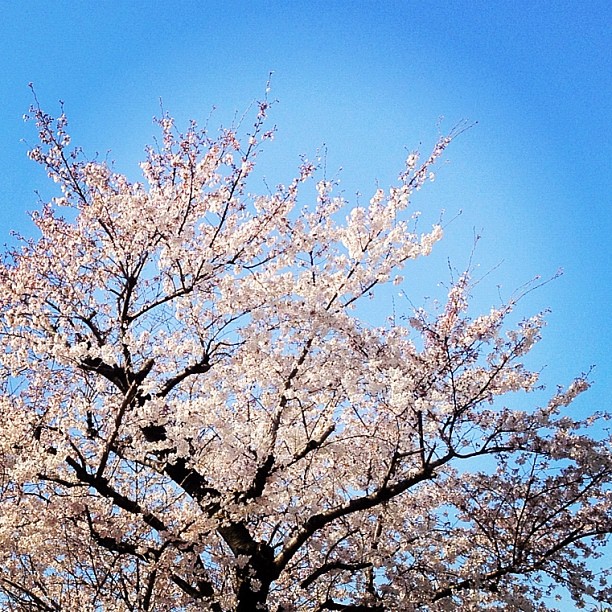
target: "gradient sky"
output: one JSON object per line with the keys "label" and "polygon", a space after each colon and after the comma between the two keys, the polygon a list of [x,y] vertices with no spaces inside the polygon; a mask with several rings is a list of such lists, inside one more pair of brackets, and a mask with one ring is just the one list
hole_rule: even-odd
{"label": "gradient sky", "polygon": [[265,2],[149,1],[53,2],[4,0],[0,7],[0,243],[11,242],[10,230],[31,231],[26,212],[51,190],[42,170],[27,159],[25,141],[34,144],[34,128],[21,119],[33,99],[27,83],[33,82],[42,106],[53,114],[64,99],[74,143],[115,160],[117,169],[138,178],[136,163],[156,132],[150,118],[160,113],[160,101],[185,126],[190,117],[204,123],[216,105],[208,125],[228,124],[264,91],[269,71],[274,71],[271,95],[279,100],[270,114],[278,135],[261,159],[262,172],[271,184],[289,181],[302,153],[312,156],[324,145],[328,174],[339,176],[345,196],[354,201],[357,190],[366,202],[377,184],[388,187],[401,169],[407,150],[420,146],[425,153],[438,136],[462,120],[479,123],[451,144],[435,182],[418,193],[413,205],[432,221],[445,209],[446,236],[427,266],[420,264],[406,270],[407,292],[417,304],[422,296],[436,295],[438,283],[449,281],[447,259],[460,270],[468,263],[475,231],[483,236],[473,257],[482,274],[495,268],[475,293],[482,310],[538,274],[547,279],[562,267],[565,275],[526,297],[520,309],[525,316],[550,306],[549,325],[531,360],[551,388],[594,366],[592,390],[576,404],[581,413],[611,408],[612,380],[610,369],[612,277],[611,148],[612,3],[608,0],[513,0],[353,1]]}

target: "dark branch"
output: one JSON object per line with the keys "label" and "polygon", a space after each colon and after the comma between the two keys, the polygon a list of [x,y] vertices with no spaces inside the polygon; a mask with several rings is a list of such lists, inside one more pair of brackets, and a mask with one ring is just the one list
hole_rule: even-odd
{"label": "dark branch", "polygon": [[337,603],[331,599],[328,599],[319,606],[318,610],[333,610],[345,612],[384,612],[385,610],[384,606],[379,604],[371,605],[366,605],[358,604],[354,605]]}
{"label": "dark branch", "polygon": [[135,501],[121,494],[113,489],[109,484],[106,478],[89,473],[86,468],[78,464],[72,457],[68,456],[65,461],[74,471],[78,479],[82,482],[90,486],[98,492],[102,496],[112,500],[116,506],[133,514],[141,515],[144,522],[155,530],[159,532],[167,531],[166,527],[162,521],[150,513],[146,511]]}
{"label": "dark branch", "polygon": [[368,562],[352,563],[347,563],[339,561],[326,563],[322,565],[301,582],[300,586],[305,589],[323,575],[329,572],[337,570],[355,571],[367,568],[372,567],[372,563]]}

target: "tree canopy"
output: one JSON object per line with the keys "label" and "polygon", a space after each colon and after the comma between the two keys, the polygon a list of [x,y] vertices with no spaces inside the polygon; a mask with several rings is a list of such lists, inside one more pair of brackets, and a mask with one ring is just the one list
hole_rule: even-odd
{"label": "tree canopy", "polygon": [[[213,136],[193,124],[182,134],[168,115],[158,119],[162,140],[146,150],[142,182],[132,182],[104,162],[90,160],[70,144],[64,113],[56,118],[32,107],[41,143],[30,152],[63,192],[32,216],[41,235],[7,251],[0,269],[0,601],[7,610],[153,610],[270,611],[550,610],[557,587],[565,587],[579,606],[589,597],[604,603],[612,594],[605,572],[596,576],[589,561],[600,554],[612,529],[612,462],[603,413],[581,420],[571,412],[571,401],[590,386],[584,374],[540,404],[528,394],[538,387],[538,374],[524,365],[525,356],[540,338],[541,314],[510,325],[515,299],[475,318],[467,311],[472,283],[467,272],[454,281],[440,309],[417,308],[378,326],[360,318],[358,303],[386,283],[401,283],[409,260],[428,255],[443,233],[439,224],[419,234],[409,204],[454,136],[442,137],[427,157],[411,152],[395,186],[376,190],[368,204],[351,206],[306,159],[293,180],[259,195],[249,192],[250,179],[263,143],[274,135],[264,127],[269,103],[262,101],[251,131],[226,129]],[[520,392],[520,409],[505,400],[505,395]]]}

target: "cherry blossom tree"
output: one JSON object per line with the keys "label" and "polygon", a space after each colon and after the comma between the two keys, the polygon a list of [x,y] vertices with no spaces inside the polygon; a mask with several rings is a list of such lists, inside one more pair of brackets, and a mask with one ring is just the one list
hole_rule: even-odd
{"label": "cherry blossom tree", "polygon": [[[577,602],[610,600],[612,592],[604,572],[596,576],[591,560],[600,556],[612,528],[612,465],[605,413],[581,420],[570,410],[571,401],[590,386],[584,375],[537,405],[538,374],[522,364],[544,325],[540,315],[512,324],[515,299],[475,318],[467,310],[472,284],[467,273],[453,283],[445,304],[429,312],[419,308],[378,327],[360,318],[358,304],[386,283],[399,282],[409,260],[427,255],[443,234],[439,225],[419,234],[408,205],[455,134],[441,139],[427,158],[411,153],[395,187],[377,190],[366,206],[350,206],[306,160],[291,183],[255,196],[247,187],[264,140],[268,103],[263,101],[251,131],[229,129],[212,136],[192,125],[182,134],[167,115],[158,121],[164,139],[147,150],[142,183],[129,181],[106,163],[88,160],[70,145],[64,113],[56,119],[32,107],[41,143],[29,152],[61,188],[61,195],[32,215],[40,235],[7,252],[0,268],[0,600],[4,609],[49,611],[140,610],[282,611],[549,610],[560,584]],[[513,408],[504,397],[516,393]]]}

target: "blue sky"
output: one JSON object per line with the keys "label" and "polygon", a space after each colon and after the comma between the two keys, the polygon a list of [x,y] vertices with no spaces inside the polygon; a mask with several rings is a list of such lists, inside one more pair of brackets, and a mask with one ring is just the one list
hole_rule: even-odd
{"label": "blue sky", "polygon": [[34,143],[34,130],[20,119],[33,100],[27,85],[33,81],[42,106],[55,113],[58,99],[64,100],[74,140],[89,153],[109,154],[118,169],[136,177],[136,163],[156,132],[151,120],[162,104],[184,124],[190,117],[204,122],[216,105],[209,125],[227,124],[264,90],[268,73],[273,70],[272,95],[279,100],[270,120],[278,126],[277,137],[262,158],[263,173],[272,184],[290,179],[302,153],[312,155],[324,144],[329,174],[340,171],[341,187],[349,200],[357,190],[366,202],[377,183],[388,186],[400,170],[407,151],[422,143],[423,151],[461,119],[479,123],[452,144],[434,182],[419,194],[414,205],[434,221],[445,208],[446,236],[429,263],[405,271],[414,300],[436,293],[436,283],[448,280],[447,258],[459,269],[469,260],[474,230],[483,235],[474,257],[483,273],[501,264],[483,283],[476,297],[482,309],[538,274],[548,278],[563,267],[564,276],[527,297],[520,309],[526,315],[550,306],[549,325],[533,357],[535,365],[547,365],[542,376],[552,387],[595,365],[593,389],[577,404],[581,413],[610,408],[612,396],[610,365],[612,280],[611,145],[612,5],[609,0],[417,1],[154,2],[109,0],[104,2],[1,2],[0,16],[0,243],[11,241],[10,230],[30,231],[25,211],[37,207],[36,190],[48,194],[48,182],[41,170],[27,159],[24,139]]}

